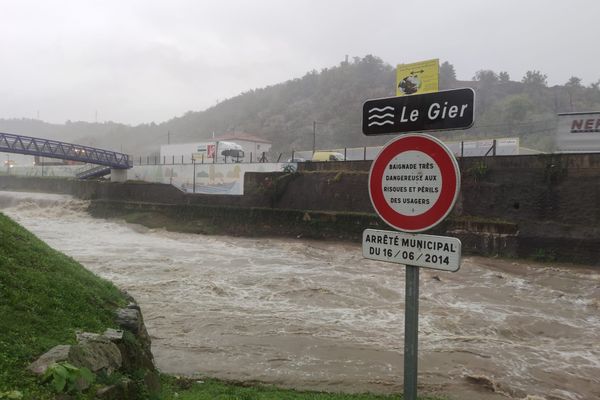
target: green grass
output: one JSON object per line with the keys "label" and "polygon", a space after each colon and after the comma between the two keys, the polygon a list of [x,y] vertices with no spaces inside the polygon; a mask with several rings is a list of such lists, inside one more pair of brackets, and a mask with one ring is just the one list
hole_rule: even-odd
{"label": "green grass", "polygon": [[[298,391],[278,388],[265,385],[244,385],[237,383],[228,383],[212,379],[202,379],[198,384],[196,380],[178,379],[173,377],[163,376],[162,384],[163,388],[162,396],[164,400],[276,400],[400,400],[404,398],[401,394],[389,395],[361,394],[328,393],[322,392]],[[439,397],[425,397],[419,396],[419,400],[443,400]]]}
{"label": "green grass", "polygon": [[[27,365],[52,347],[59,344],[72,344],[75,340],[75,331],[103,332],[107,327],[115,327],[114,310],[125,303],[123,295],[116,287],[88,271],[72,259],[54,250],[4,215],[0,214],[0,391],[20,390],[26,399],[50,399],[55,398],[48,388],[40,385],[38,379],[26,371]],[[93,241],[93,231],[89,238]]]}

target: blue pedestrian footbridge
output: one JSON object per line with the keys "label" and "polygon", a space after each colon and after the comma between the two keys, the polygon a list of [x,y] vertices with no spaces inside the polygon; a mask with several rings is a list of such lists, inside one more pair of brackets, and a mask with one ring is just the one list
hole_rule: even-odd
{"label": "blue pedestrian footbridge", "polygon": [[0,132],[0,152],[13,153],[75,161],[93,164],[106,167],[113,169],[128,169],[132,167],[129,155],[108,150],[70,143],[46,139]]}

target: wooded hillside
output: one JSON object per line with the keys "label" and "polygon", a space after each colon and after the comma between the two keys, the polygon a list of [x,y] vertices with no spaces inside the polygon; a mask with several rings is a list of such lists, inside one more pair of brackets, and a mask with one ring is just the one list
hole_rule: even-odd
{"label": "wooded hillside", "polygon": [[[369,55],[319,71],[311,71],[302,77],[278,84],[245,92],[203,111],[190,111],[181,116],[159,124],[154,123],[131,126],[111,122],[101,123],[69,122],[63,125],[54,125],[35,120],[0,120],[0,131],[67,140],[127,152],[135,156],[152,154],[157,151],[160,144],[166,143],[169,131],[171,143],[209,140],[214,135],[234,132],[246,132],[272,141],[274,152],[311,149],[313,137],[313,121],[317,121],[316,147],[321,149],[384,144],[390,137],[386,136],[373,138],[365,137],[361,131],[361,117],[362,103],[367,99],[395,95],[395,68],[376,57]],[[455,131],[437,134],[442,139],[468,139],[519,136],[524,146],[551,151],[557,113],[573,111],[600,111],[600,81],[585,88],[576,76],[563,85],[547,87],[547,76],[538,71],[528,71],[524,77],[510,77],[507,73],[484,70],[477,72],[472,81],[457,81],[453,66],[445,61],[440,67],[440,89],[471,87],[476,90],[476,115],[474,127],[467,131]]]}

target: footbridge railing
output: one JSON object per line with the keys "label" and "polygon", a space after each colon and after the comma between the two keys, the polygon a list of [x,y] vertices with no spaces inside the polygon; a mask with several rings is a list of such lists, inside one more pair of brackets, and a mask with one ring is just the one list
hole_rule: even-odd
{"label": "footbridge railing", "polygon": [[75,144],[40,138],[31,137],[0,132],[0,152],[14,153],[45,157],[55,158],[107,166],[116,169],[127,169],[133,167],[127,154],[91,147]]}

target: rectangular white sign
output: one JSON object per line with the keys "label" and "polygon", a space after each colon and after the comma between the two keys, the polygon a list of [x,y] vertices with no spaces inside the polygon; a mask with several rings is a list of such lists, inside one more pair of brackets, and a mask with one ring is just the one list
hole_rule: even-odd
{"label": "rectangular white sign", "polygon": [[575,113],[567,113],[559,114],[559,118],[556,139],[556,152],[596,152],[600,151],[600,112],[577,112]]}
{"label": "rectangular white sign", "polygon": [[408,233],[370,229],[366,229],[363,233],[362,249],[364,258],[376,260],[454,272],[459,270],[461,262],[461,243],[459,239],[450,237]]}

